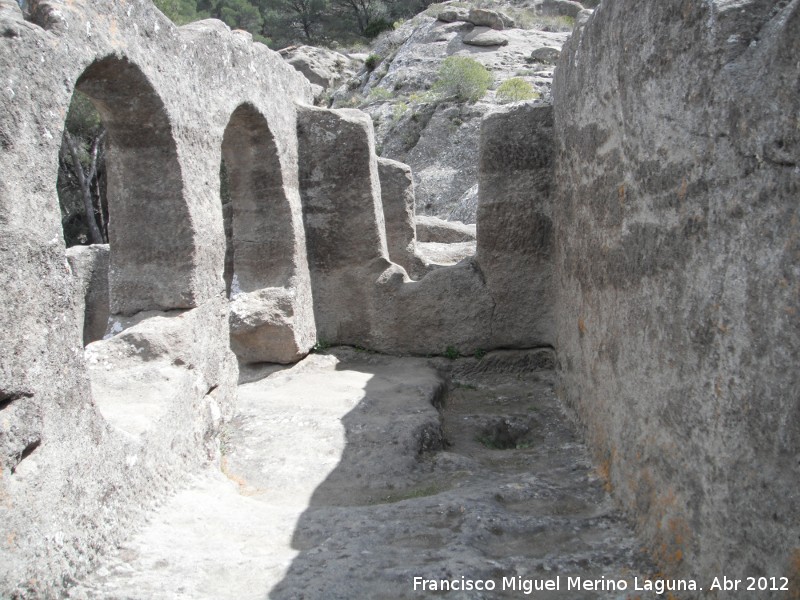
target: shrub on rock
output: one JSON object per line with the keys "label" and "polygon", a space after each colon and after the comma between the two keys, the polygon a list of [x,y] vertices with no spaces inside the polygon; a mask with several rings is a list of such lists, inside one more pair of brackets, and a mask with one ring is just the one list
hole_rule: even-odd
{"label": "shrub on rock", "polygon": [[437,80],[433,88],[440,96],[448,98],[452,97],[460,101],[474,102],[483,97],[492,81],[491,74],[482,64],[472,58],[457,56],[452,56],[445,59],[439,71]]}
{"label": "shrub on rock", "polygon": [[539,97],[539,94],[530,83],[519,77],[514,77],[503,82],[498,88],[496,93],[499,101],[504,103],[508,103],[535,99]]}

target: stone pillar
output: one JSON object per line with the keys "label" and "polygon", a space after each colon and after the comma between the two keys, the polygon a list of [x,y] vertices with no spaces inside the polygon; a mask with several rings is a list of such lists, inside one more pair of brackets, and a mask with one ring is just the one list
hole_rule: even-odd
{"label": "stone pillar", "polygon": [[78,322],[83,334],[83,344],[87,345],[92,342],[102,339],[106,331],[109,317],[109,292],[108,277],[110,252],[108,244],[97,244],[88,246],[74,246],[67,249],[66,254],[69,265],[75,280],[75,302]]}
{"label": "stone pillar", "polygon": [[354,110],[331,110],[305,106],[298,108],[298,121],[300,184],[318,339],[328,342],[357,344],[368,338],[370,330],[370,297],[377,278],[389,265],[389,259],[372,122],[367,114]]}
{"label": "stone pillar", "polygon": [[231,300],[230,309],[231,347],[241,362],[268,362],[289,363],[297,361],[308,353],[315,341],[315,329],[297,179],[292,169],[283,167],[272,129],[265,116],[253,104],[241,104],[233,113],[223,136],[222,152],[229,179],[230,217],[226,223],[226,268],[224,276]]}
{"label": "stone pillar", "polygon": [[390,159],[378,158],[378,164],[383,208],[386,227],[387,244],[391,261],[403,266],[409,274],[416,278],[426,272],[425,264],[416,254],[416,236],[415,197],[412,171],[408,165]]}
{"label": "stone pillar", "polygon": [[552,222],[551,218],[553,178],[553,114],[551,106],[521,104],[490,114],[483,120],[481,128],[479,177],[479,202],[477,216],[477,259],[495,305],[492,329],[492,346],[525,347],[553,344],[552,292]]}

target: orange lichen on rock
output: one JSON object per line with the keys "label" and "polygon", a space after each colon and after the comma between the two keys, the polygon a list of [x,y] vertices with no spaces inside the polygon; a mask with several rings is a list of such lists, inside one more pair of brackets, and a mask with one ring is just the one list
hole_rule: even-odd
{"label": "orange lichen on rock", "polygon": [[790,559],[789,586],[789,597],[793,600],[800,600],[800,548],[795,548]]}

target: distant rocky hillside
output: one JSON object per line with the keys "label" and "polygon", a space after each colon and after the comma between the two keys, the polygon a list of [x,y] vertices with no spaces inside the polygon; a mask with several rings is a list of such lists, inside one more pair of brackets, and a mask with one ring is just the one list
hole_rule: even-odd
{"label": "distant rocky hillside", "polygon": [[[422,13],[379,37],[367,53],[347,54],[308,47],[293,48],[284,52],[285,57],[317,85],[318,102],[338,108],[357,107],[371,114],[375,127],[379,155],[409,164],[414,171],[418,213],[475,223],[477,199],[478,146],[481,118],[500,104],[512,100],[500,86],[511,80],[512,89],[528,90],[537,101],[548,102],[555,62],[583,5],[567,0],[534,0],[514,3],[455,1],[432,5]],[[476,60],[489,71],[491,80],[488,91],[476,102],[463,101],[436,93],[436,84],[443,62],[450,56],[466,57]]]}

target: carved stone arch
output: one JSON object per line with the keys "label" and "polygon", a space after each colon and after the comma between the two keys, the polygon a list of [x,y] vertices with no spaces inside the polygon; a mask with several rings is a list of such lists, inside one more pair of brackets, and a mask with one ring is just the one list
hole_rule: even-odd
{"label": "carved stone arch", "polygon": [[142,311],[193,308],[197,302],[193,290],[196,251],[193,226],[184,194],[182,173],[172,129],[164,104],[145,74],[126,58],[113,55],[96,60],[78,78],[76,88],[89,97],[97,109],[107,130],[107,156],[109,220],[109,240],[111,248],[111,262],[109,278],[111,314],[129,315]]}
{"label": "carved stone arch", "polygon": [[228,291],[249,293],[263,288],[288,286],[294,273],[295,240],[291,207],[286,194],[279,153],[272,133],[265,117],[252,104],[244,103],[237,107],[231,116],[223,136],[222,153],[230,206],[223,209],[226,219],[226,261],[225,278]]}

